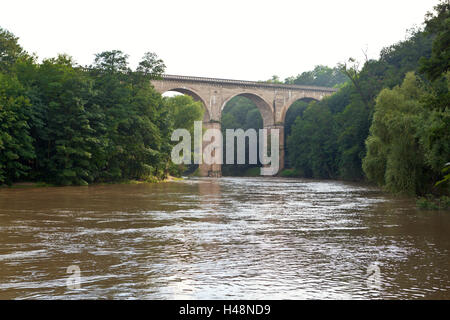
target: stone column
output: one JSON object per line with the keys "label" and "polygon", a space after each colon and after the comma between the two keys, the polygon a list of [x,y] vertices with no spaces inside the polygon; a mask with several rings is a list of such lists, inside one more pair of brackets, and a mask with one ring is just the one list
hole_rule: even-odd
{"label": "stone column", "polygon": [[[204,163],[202,158],[202,164],[199,164],[199,175],[203,177],[221,177],[221,164],[208,164]],[[221,130],[221,126],[220,122],[212,121],[208,121],[210,122],[203,122],[203,129],[204,131],[211,128],[212,129],[217,129]],[[202,150],[204,150],[205,146],[209,144],[211,142],[207,142],[205,143],[202,139],[202,143],[203,145]]]}
{"label": "stone column", "polygon": [[275,128],[279,129],[279,168],[278,175],[284,169],[285,157],[285,153],[284,126],[284,122],[283,124],[279,124],[275,125]]}
{"label": "stone column", "polygon": [[267,129],[268,135],[268,139],[267,143],[270,143],[271,139],[270,136],[271,130],[276,129],[278,129],[279,133],[279,169],[276,175],[278,175],[284,168],[285,147],[284,144],[284,124],[274,124],[276,125],[264,126],[264,129]]}

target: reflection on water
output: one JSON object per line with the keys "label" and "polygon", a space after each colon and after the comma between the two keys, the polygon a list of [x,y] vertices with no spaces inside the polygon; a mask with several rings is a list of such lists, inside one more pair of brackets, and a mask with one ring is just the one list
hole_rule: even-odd
{"label": "reflection on water", "polygon": [[[400,298],[450,298],[450,212],[418,211],[411,200],[390,197],[371,187],[340,182],[266,178],[230,178],[214,179],[201,178],[169,183],[56,188],[0,189],[0,299],[61,298],[228,299],[294,299],[317,298],[321,299]],[[81,289],[67,289],[68,266],[78,266],[81,271]]]}

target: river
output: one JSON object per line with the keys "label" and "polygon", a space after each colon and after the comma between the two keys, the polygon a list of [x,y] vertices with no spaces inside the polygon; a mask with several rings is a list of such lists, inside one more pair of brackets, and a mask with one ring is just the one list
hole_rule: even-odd
{"label": "river", "polygon": [[376,188],[360,184],[330,181],[272,178],[194,178],[181,181],[154,184],[102,185],[85,187],[9,188],[0,189],[0,299],[369,299],[450,299],[450,211],[425,211],[416,209],[414,200],[389,196]]}

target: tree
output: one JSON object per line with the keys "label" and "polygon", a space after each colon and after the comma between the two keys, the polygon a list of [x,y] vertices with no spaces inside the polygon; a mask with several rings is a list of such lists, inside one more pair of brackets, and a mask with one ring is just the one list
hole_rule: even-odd
{"label": "tree", "polygon": [[[191,136],[191,161],[194,157],[194,121],[201,121],[203,117],[204,111],[202,103],[198,101],[194,101],[192,97],[185,95],[178,95],[176,96],[164,98],[164,107],[169,111],[170,117],[170,131],[166,134],[169,138],[173,129],[184,129],[188,130]],[[196,166],[192,165],[188,167],[184,165],[177,165],[170,163],[171,175],[180,175],[184,172],[188,171],[189,172],[195,170]]]}
{"label": "tree", "polygon": [[290,77],[284,80],[286,84],[306,85],[317,86],[332,87],[339,86],[348,81],[344,73],[343,74],[339,68],[331,68],[327,66],[322,65],[318,65],[311,71],[304,72],[296,77]]}
{"label": "tree", "polygon": [[24,88],[19,82],[16,77],[0,73],[0,184],[10,184],[22,178],[25,178],[31,168],[30,163],[35,156],[32,140],[30,135],[28,122],[30,114],[30,100],[26,97]]}
{"label": "tree", "polygon": [[[450,158],[450,133],[448,129],[450,126],[450,72],[449,68],[450,62],[450,2],[446,0],[435,6],[435,13],[430,12],[426,14],[425,29],[426,34],[433,37],[431,56],[421,57],[419,70],[424,73],[427,79],[431,81],[428,92],[423,100],[426,109],[430,111],[428,116],[425,120],[425,124],[420,129],[420,140],[421,144],[425,150],[425,162],[434,170],[433,180],[438,179],[448,171],[448,161]],[[445,182],[448,181],[448,174],[435,185],[445,189]]]}
{"label": "tree", "polygon": [[201,102],[194,101],[192,97],[185,95],[177,95],[173,97],[164,98],[164,103],[166,107],[170,110],[171,117],[173,122],[173,128],[176,129],[183,128],[188,130],[193,137],[194,121],[201,121],[203,117],[204,110]]}
{"label": "tree", "polygon": [[135,72],[128,67],[128,56],[119,50],[106,51],[96,55],[93,65],[89,68],[81,68],[66,54],[38,63],[36,57],[27,55],[17,43],[17,37],[5,30],[0,30],[0,183],[12,183],[21,179],[40,180],[60,185],[85,185],[92,182],[128,179],[146,179],[163,178],[167,173],[171,144],[170,138],[172,127],[170,111],[165,107],[161,95],[155,91],[149,80],[158,77],[164,70],[164,62],[153,53],[146,53]]}
{"label": "tree", "polygon": [[[104,118],[94,127],[99,134],[102,148],[97,153],[98,163],[103,164],[99,171],[99,179],[105,181],[129,179],[147,179],[153,177],[162,178],[166,173],[166,167],[170,150],[170,135],[167,131],[171,128],[169,118],[169,112],[165,109],[161,95],[153,89],[148,79],[139,77],[144,72],[151,72],[152,70],[133,72],[128,68],[127,55],[118,50],[114,50],[97,54],[91,74],[94,79],[94,89],[96,93],[91,100],[91,104],[97,106]],[[145,65],[150,68],[150,64]]]}
{"label": "tree", "polygon": [[[391,88],[401,84],[407,72],[418,68],[420,58],[431,56],[432,37],[417,29],[412,29],[405,40],[383,49],[378,60],[371,60],[367,58],[362,66],[354,59],[339,65],[340,75],[349,80],[340,86],[339,92],[316,103],[316,108],[308,111],[310,119],[306,121],[304,112],[299,121],[306,125],[314,127],[312,113],[322,113],[324,108],[331,112],[333,131],[329,133],[335,140],[336,149],[333,158],[335,162],[331,167],[328,161],[315,161],[317,177],[312,170],[312,163],[303,158],[305,162],[298,167],[304,170],[306,175],[316,178],[330,176],[347,180],[357,180],[364,179],[364,174],[362,168],[362,160],[366,154],[366,140],[369,135],[369,130],[373,115],[376,98],[382,89]],[[298,84],[318,84],[319,75],[323,74],[326,79],[330,79],[330,68],[324,67],[316,67],[315,71],[304,73],[296,79]],[[287,143],[287,154],[290,160],[294,161],[291,154],[291,148],[298,148],[297,143],[307,146],[311,146],[314,140],[323,129],[316,124],[317,134],[311,131],[312,136],[299,137],[297,142]],[[430,108],[443,110],[448,104],[450,96],[433,94],[428,96]],[[446,134],[441,130],[433,130],[434,134],[430,135],[436,142]],[[445,139],[439,141],[440,150],[444,150]],[[441,82],[438,89],[444,93],[443,87],[448,85]],[[438,128],[443,128],[444,121],[434,123],[439,124]],[[287,83],[294,83],[295,78],[288,78]],[[317,150],[325,150],[323,143]],[[324,142],[327,138],[324,137],[318,141]],[[322,174],[331,170],[329,175]],[[289,130],[287,129],[287,136],[289,141]],[[290,121],[287,113],[286,122]],[[382,165],[378,161],[376,165]],[[320,115],[314,116],[320,118]],[[437,159],[437,155],[433,158]]]}
{"label": "tree", "polygon": [[26,54],[18,43],[18,38],[16,37],[10,32],[0,27],[0,72],[5,72],[9,71],[19,57],[20,57]]}
{"label": "tree", "polygon": [[312,178],[336,178],[336,139],[334,130],[335,124],[331,112],[325,105],[318,103],[311,103],[304,112],[302,117],[297,117],[294,124],[291,129],[291,134],[288,138],[289,158],[290,164],[302,174],[302,176]]}
{"label": "tree", "polygon": [[264,82],[277,84],[281,84],[283,83],[279,78],[279,76],[275,75],[273,75],[272,78]]}
{"label": "tree", "polygon": [[437,79],[450,70],[450,3],[448,0],[444,0],[435,7],[435,13],[429,12],[426,16],[425,25],[426,25],[425,29],[426,33],[432,35],[434,38],[432,48],[431,57],[427,58],[425,57],[421,58],[421,66],[420,71],[425,73],[428,78],[433,81]]}
{"label": "tree", "polygon": [[114,73],[119,72],[129,72],[128,63],[128,55],[119,50],[114,50],[110,51],[106,51],[96,54],[94,62],[94,68],[98,70]]}
{"label": "tree", "polygon": [[168,141],[163,135],[161,126],[166,124],[163,122],[168,115],[164,110],[164,105],[161,96],[152,88],[150,82],[143,86],[133,87],[131,97],[129,103],[123,111],[127,113],[127,116],[118,121],[114,138],[114,142],[118,148],[117,158],[119,161],[118,165],[121,171],[121,176],[126,179],[148,179],[152,177],[156,177],[161,178],[165,176],[165,171],[168,160],[167,153],[161,151],[167,151],[164,144]]}
{"label": "tree", "polygon": [[74,184],[79,185],[86,184],[94,179],[91,164],[91,150],[95,132],[90,125],[87,101],[91,88],[91,83],[83,72],[76,68],[71,58],[65,55],[61,55],[56,58],[44,60],[38,70],[37,85],[41,103],[46,107],[40,111],[44,112],[45,126],[39,130],[40,135],[36,139],[36,146],[38,154],[37,165],[42,177],[55,184],[68,185]]}
{"label": "tree", "polygon": [[423,120],[424,107],[419,101],[424,93],[414,73],[407,73],[402,85],[393,89],[384,89],[377,98],[374,116],[370,131],[370,135],[367,141],[367,154],[363,161],[363,169],[369,179],[376,182],[387,190],[394,193],[404,193],[412,195],[423,192],[428,170],[424,162],[424,152],[417,138],[417,132]]}
{"label": "tree", "polygon": [[362,168],[362,160],[365,155],[365,140],[368,134],[370,123],[368,112],[361,100],[355,99],[349,104],[348,104],[342,112],[335,115],[337,143],[338,147],[338,154],[337,158],[338,164],[338,177],[345,180],[361,180],[365,177]]}
{"label": "tree", "polygon": [[136,69],[137,73],[144,75],[148,79],[155,79],[160,77],[160,75],[164,73],[166,67],[163,60],[159,59],[155,53],[151,52],[146,52],[143,57]]}
{"label": "tree", "polygon": [[[450,72],[447,72],[447,75],[436,80],[429,86],[427,86],[427,91],[421,101],[425,109],[423,122],[418,129],[418,138],[424,151],[424,161],[432,169],[433,175],[430,181],[435,181],[440,180],[443,174],[442,170],[449,170],[446,166],[450,158],[450,111],[449,107],[450,100],[450,96],[448,88],[450,88]],[[446,90],[436,90],[436,87],[439,87],[446,82]],[[444,189],[445,185],[441,183],[439,187]],[[437,86],[435,82],[438,82]]]}
{"label": "tree", "polygon": [[369,103],[369,99],[366,94],[362,87],[361,80],[361,73],[359,69],[359,62],[353,58],[349,58],[348,62],[340,63],[338,67],[344,75],[345,74],[352,83],[359,95],[361,100],[364,104],[367,110],[371,109],[370,108]]}

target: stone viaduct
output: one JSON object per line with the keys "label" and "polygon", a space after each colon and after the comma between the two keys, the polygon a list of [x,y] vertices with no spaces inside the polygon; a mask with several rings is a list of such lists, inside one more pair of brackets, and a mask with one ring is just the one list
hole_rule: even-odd
{"label": "stone viaduct", "polygon": [[[254,102],[261,114],[263,121],[263,126],[268,129],[275,128],[280,129],[280,162],[279,166],[280,170],[284,167],[284,122],[287,110],[295,101],[304,99],[309,100],[320,100],[324,97],[332,94],[338,90],[332,88],[322,87],[292,85],[236,80],[171,75],[163,75],[160,79],[151,81],[156,90],[162,94],[168,91],[173,91],[192,96],[194,100],[202,102],[205,110],[204,114],[203,123],[203,128],[215,128],[220,129],[221,115],[222,111],[227,103],[235,96],[243,96]],[[200,174],[203,176],[212,176],[217,177],[221,176],[221,164],[216,164],[210,165],[204,164],[200,164]]]}

